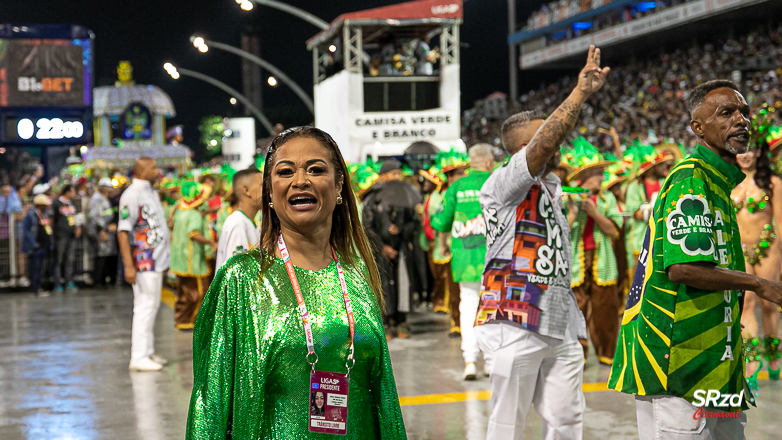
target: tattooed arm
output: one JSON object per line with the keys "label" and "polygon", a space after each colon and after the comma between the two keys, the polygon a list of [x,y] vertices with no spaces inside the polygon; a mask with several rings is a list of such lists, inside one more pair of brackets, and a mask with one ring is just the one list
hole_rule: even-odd
{"label": "tattooed arm", "polygon": [[586,65],[579,74],[577,85],[568,97],[549,117],[538,130],[526,149],[526,156],[530,174],[536,176],[542,172],[546,164],[559,149],[560,145],[567,135],[573,128],[578,118],[582,106],[590,95],[600,89],[605,82],[610,67],[600,68],[600,49],[592,45],[589,49]]}

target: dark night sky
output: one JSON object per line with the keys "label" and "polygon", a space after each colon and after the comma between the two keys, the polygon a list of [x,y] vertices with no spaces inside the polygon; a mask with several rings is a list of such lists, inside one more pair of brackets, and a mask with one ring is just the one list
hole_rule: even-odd
{"label": "dark night sky", "polygon": [[[256,6],[252,12],[243,12],[234,0],[1,0],[0,23],[32,24],[37,23],[67,23],[85,26],[95,32],[95,73],[97,85],[114,84],[117,61],[128,59],[134,67],[134,78],[137,83],[159,85],[172,97],[178,114],[169,124],[184,123],[186,130],[186,142],[197,149],[197,125],[202,117],[213,114],[238,116],[243,109],[229,105],[229,96],[215,87],[191,78],[173,81],[161,67],[167,62],[212,76],[241,91],[240,57],[213,50],[201,55],[189,42],[190,34],[201,34],[209,39],[239,46],[241,30],[251,27],[257,31],[261,42],[261,57],[279,68],[312,94],[312,58],[304,43],[319,30],[303,20],[267,7]],[[507,28],[507,0],[468,0],[464,6],[464,23],[461,30],[462,107],[471,108],[473,102],[497,90],[508,91]],[[273,123],[280,122],[287,126],[309,123],[314,119],[292,91],[283,86],[272,88],[265,85],[263,90],[264,112]],[[288,4],[302,8],[327,21],[331,21],[341,13],[400,3],[396,0],[287,0]],[[538,0],[516,1],[520,23],[544,1]]]}

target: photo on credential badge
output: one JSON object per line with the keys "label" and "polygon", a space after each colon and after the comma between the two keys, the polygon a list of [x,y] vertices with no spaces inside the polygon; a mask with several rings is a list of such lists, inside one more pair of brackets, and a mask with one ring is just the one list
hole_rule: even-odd
{"label": "photo on credential badge", "polygon": [[309,431],[341,435],[347,433],[348,385],[344,374],[316,371],[311,376],[310,408],[309,413]]}
{"label": "photo on credential badge", "polygon": [[321,391],[312,391],[311,395],[310,414],[311,418],[325,418],[325,393]]}

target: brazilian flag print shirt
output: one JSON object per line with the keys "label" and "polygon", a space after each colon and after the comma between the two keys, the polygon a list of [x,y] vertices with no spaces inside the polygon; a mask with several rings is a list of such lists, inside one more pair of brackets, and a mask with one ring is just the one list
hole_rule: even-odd
{"label": "brazilian flag print shirt", "polygon": [[[694,402],[694,393],[699,390],[717,390],[723,394],[738,394],[745,389],[740,318],[741,310],[740,297],[743,292],[727,290],[709,291],[671,282],[666,271],[673,264],[700,262],[712,263],[724,268],[745,271],[738,227],[730,196],[731,190],[746,177],[736,166],[728,164],[718,154],[699,144],[692,154],[671,170],[660,191],[647,229],[622,322],[619,341],[608,386],[620,392],[639,395],[672,395]],[[751,394],[744,392],[745,402]]]}

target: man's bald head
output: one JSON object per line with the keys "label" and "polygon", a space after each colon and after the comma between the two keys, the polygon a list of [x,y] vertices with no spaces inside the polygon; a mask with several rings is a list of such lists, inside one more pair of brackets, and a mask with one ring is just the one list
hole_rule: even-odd
{"label": "man's bald head", "polygon": [[133,174],[134,178],[149,181],[152,185],[157,181],[160,173],[160,171],[153,158],[147,157],[140,157],[135,163],[133,167]]}
{"label": "man's bald head", "polygon": [[501,138],[504,148],[512,155],[519,151],[528,144],[534,135],[543,123],[546,117],[541,111],[526,111],[515,114],[504,121],[501,131]]}

